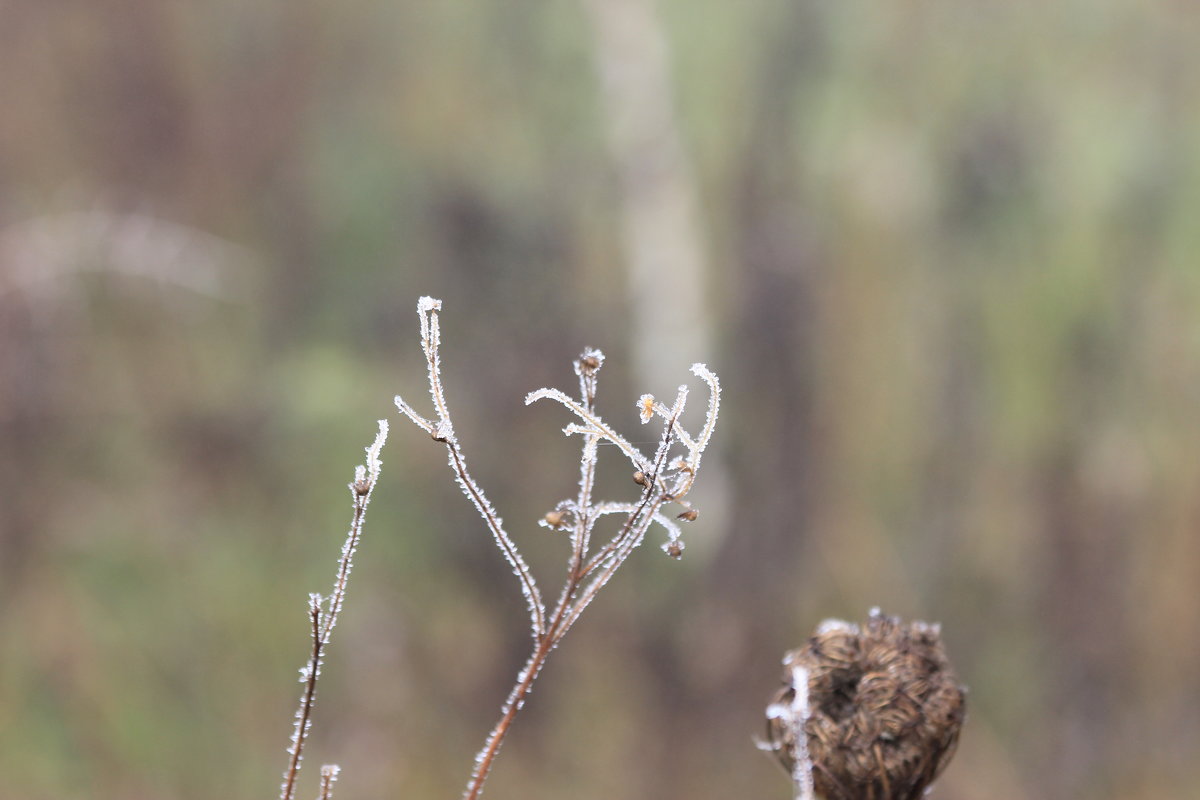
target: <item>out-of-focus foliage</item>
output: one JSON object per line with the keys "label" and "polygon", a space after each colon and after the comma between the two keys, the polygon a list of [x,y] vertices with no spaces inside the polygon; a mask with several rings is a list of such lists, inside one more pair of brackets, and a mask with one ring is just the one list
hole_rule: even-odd
{"label": "out-of-focus foliage", "polygon": [[[521,406],[530,388],[574,385],[569,360],[590,343],[610,354],[599,410],[631,433],[640,392],[669,393],[695,359],[712,365],[727,389],[722,429],[709,458],[725,462],[680,565],[648,546],[563,647],[508,742],[487,789],[489,798],[785,798],[789,784],[751,744],[784,654],[824,616],[862,617],[868,607],[944,623],[946,646],[972,693],[959,753],[934,791],[944,798],[1164,798],[1200,793],[1194,677],[1200,670],[1200,142],[1200,18],[1183,2],[820,2],[672,0],[657,7],[671,50],[679,123],[698,182],[710,272],[704,316],[715,329],[719,352],[680,354],[679,373],[643,387],[621,373],[633,342],[614,185],[586,18],[574,2],[11,0],[0,5],[0,786],[19,800],[263,797],[275,792],[306,647],[304,597],[326,588],[350,512],[344,485],[395,392],[416,398],[424,385],[413,308],[420,293],[444,298],[447,387],[472,464],[535,563],[557,567],[566,551],[533,521],[572,489],[572,450],[552,409]],[[310,759],[342,763],[339,797],[455,797],[523,655],[526,620],[511,577],[447,475],[440,447],[397,425],[319,700]]]}

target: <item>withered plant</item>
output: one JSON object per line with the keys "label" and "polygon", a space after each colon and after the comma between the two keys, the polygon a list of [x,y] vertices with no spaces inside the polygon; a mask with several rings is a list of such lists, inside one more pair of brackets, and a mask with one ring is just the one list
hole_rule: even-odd
{"label": "withered plant", "polygon": [[803,646],[785,654],[783,684],[767,707],[767,741],[761,746],[775,755],[792,778],[797,800],[919,800],[953,756],[964,718],[966,697],[945,654],[938,625],[917,621],[906,624],[873,608],[864,626],[833,619],[823,622]]}
{"label": "withered plant", "polygon": [[[695,436],[679,425],[689,391],[681,385],[670,407],[647,394],[640,397],[635,407],[643,424],[658,416],[664,423],[655,453],[648,457],[596,414],[595,406],[598,376],[605,360],[602,351],[587,348],[573,365],[580,382],[578,399],[556,389],[540,389],[527,395],[526,405],[545,398],[560,403],[577,418],[563,429],[566,435],[578,435],[582,442],[577,496],[560,501],[538,524],[567,533],[570,549],[557,599],[549,608],[536,579],[485,493],[471,476],[448,409],[440,372],[440,301],[424,296],[419,302],[422,345],[427,362],[429,388],[436,414],[428,419],[399,397],[394,399],[401,412],[446,448],[449,466],[459,486],[477,510],[517,578],[530,617],[531,652],[502,707],[502,714],[477,756],[463,800],[478,798],[502,743],[548,657],[593,600],[642,541],[651,525],[657,523],[667,532],[663,550],[678,559],[685,548],[677,520],[692,521],[698,514],[686,498],[695,482],[702,454],[713,434],[718,416],[720,389],[717,377],[702,364],[694,364],[691,372],[709,386],[709,399],[704,424]],[[629,460],[640,496],[631,501],[597,501],[593,496],[600,443],[612,444]],[[610,538],[593,539],[598,521],[614,515],[621,521]],[[665,509],[673,503],[682,509],[671,518]]]}
{"label": "withered plant", "polygon": [[[538,583],[494,507],[469,472],[462,447],[454,429],[441,378],[439,300],[423,296],[418,303],[421,336],[434,412],[428,419],[399,397],[394,398],[399,410],[446,449],[452,475],[481,516],[492,537],[515,574],[529,613],[531,651],[502,707],[502,713],[477,756],[463,798],[478,798],[502,743],[550,654],[656,523],[665,531],[664,552],[679,559],[684,548],[679,521],[694,521],[698,514],[687,498],[695,482],[703,453],[713,434],[719,410],[720,387],[716,376],[699,362],[691,371],[708,386],[709,396],[704,422],[695,435],[688,432],[679,424],[689,393],[682,385],[670,406],[647,394],[640,397],[635,406],[642,424],[659,417],[663,428],[653,455],[647,456],[600,417],[595,410],[598,375],[605,361],[602,351],[587,348],[573,364],[580,383],[578,399],[556,389],[540,389],[527,395],[526,404],[545,399],[560,403],[576,417],[563,431],[582,440],[577,496],[560,501],[537,524],[566,534],[569,550],[557,599],[549,606]],[[354,500],[354,513],[331,596],[311,595],[309,605],[312,651],[301,676],[303,690],[280,796],[281,800],[292,800],[311,717],[321,663],[344,599],[352,558],[360,539],[368,503],[380,473],[379,453],[388,432],[384,421],[350,487]],[[600,444],[611,444],[630,462],[636,495],[632,500],[600,501],[593,497]],[[323,766],[319,799],[328,800],[338,767]],[[606,517],[616,520],[613,534],[597,536],[597,524]]]}
{"label": "withered plant", "polygon": [[[295,714],[295,721],[280,793],[281,800],[294,800],[297,778],[301,767],[304,747],[312,725],[312,714],[318,681],[326,649],[343,606],[354,556],[362,537],[368,505],[379,478],[382,466],[380,453],[388,435],[388,423],[380,419],[377,434],[372,444],[366,448],[366,463],[356,468],[354,481],[348,485],[354,502],[349,530],[341,552],[331,593],[327,598],[315,593],[309,595],[308,614],[310,626],[311,649],[308,661],[300,671],[300,680],[304,685],[299,706]],[[322,765],[319,800],[330,800],[339,769],[337,765]]]}

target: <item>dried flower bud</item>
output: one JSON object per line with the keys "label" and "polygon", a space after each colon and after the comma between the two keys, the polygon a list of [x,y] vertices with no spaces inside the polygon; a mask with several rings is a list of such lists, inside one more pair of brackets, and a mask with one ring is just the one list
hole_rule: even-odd
{"label": "dried flower bud", "polygon": [[633,481],[638,485],[642,486],[646,486],[648,481],[647,477],[645,473],[639,470],[633,473]]}
{"label": "dried flower bud", "polygon": [[365,478],[358,478],[351,485],[352,489],[357,496],[362,497],[366,496],[370,490],[370,482]]}
{"label": "dried flower bud", "polygon": [[677,560],[681,558],[684,550],[684,544],[682,540],[676,539],[664,543],[663,549],[666,554],[672,558]]}
{"label": "dried flower bud", "polygon": [[639,416],[642,423],[646,423],[653,417],[655,406],[655,398],[649,394],[643,394],[638,401]]}
{"label": "dried flower bud", "polygon": [[677,519],[691,522],[696,520],[698,517],[698,511],[690,508],[677,515]]}
{"label": "dried flower bud", "polygon": [[600,359],[590,353],[588,353],[581,357],[580,362],[581,367],[586,371],[593,372],[598,369],[601,365]]}
{"label": "dried flower bud", "polygon": [[[938,626],[920,622],[907,624],[873,609],[865,628],[835,620],[823,623],[806,645],[785,655],[785,686],[776,694],[768,708],[768,745],[790,774],[798,757],[811,759],[813,783],[817,793],[826,800],[913,800],[920,798],[952,757],[964,717],[964,689],[960,686],[943,649]],[[808,674],[808,708],[803,725],[808,753],[798,752],[798,724],[778,710],[791,704],[796,695],[790,682],[795,674]]]}
{"label": "dried flower bud", "polygon": [[545,522],[552,528],[561,528],[566,519],[566,515],[564,511],[560,510],[553,510],[546,513],[544,517]]}

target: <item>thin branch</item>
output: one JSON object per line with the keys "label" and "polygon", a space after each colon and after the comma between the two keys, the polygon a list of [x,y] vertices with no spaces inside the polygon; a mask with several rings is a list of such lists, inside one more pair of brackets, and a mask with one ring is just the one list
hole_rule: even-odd
{"label": "thin branch", "polygon": [[559,402],[574,413],[591,428],[571,424],[564,428],[564,434],[578,433],[598,435],[618,447],[634,465],[636,469],[645,469],[648,459],[639,451],[598,416],[559,390],[543,388],[529,393],[525,399],[526,406],[542,399],[550,399]]}
{"label": "thin branch", "polygon": [[529,611],[533,636],[537,638],[545,634],[545,606],[534,576],[512,539],[504,529],[502,520],[467,468],[465,457],[455,435],[444,393],[440,372],[440,326],[438,312],[441,308],[441,301],[427,296],[418,301],[423,352],[426,358],[429,390],[438,414],[437,423],[425,419],[400,397],[395,397],[395,403],[401,412],[447,447],[450,466],[460,487],[484,520],[500,550],[519,580]]}
{"label": "thin branch", "polygon": [[340,555],[332,592],[328,599],[328,611],[323,611],[322,607],[326,599],[315,593],[309,595],[309,615],[311,628],[312,650],[307,665],[299,671],[304,686],[288,751],[289,760],[283,776],[280,795],[281,800],[294,800],[296,787],[296,780],[301,767],[304,746],[311,727],[311,716],[324,653],[343,606],[354,554],[361,539],[369,502],[383,467],[379,456],[388,434],[388,423],[380,419],[376,436],[372,444],[366,448],[366,464],[356,467],[355,480],[348,486],[353,499],[353,514],[349,530]]}
{"label": "thin branch", "polygon": [[332,788],[338,777],[340,772],[340,767],[335,764],[322,765],[320,772],[321,778],[320,793],[317,800],[332,800]]}
{"label": "thin branch", "polygon": [[289,750],[290,757],[281,788],[281,800],[292,800],[295,793],[295,783],[300,769],[304,747],[311,724],[311,716],[315,698],[316,685],[319,674],[324,644],[321,633],[321,596],[315,593],[310,595],[309,611],[312,649],[308,663],[301,670],[301,681],[305,684],[299,708],[295,716],[296,720]]}
{"label": "thin branch", "polygon": [[687,393],[681,391],[676,402],[676,414],[666,425],[656,454],[653,472],[649,479],[641,502],[630,515],[620,531],[598,555],[608,550],[609,554],[597,561],[595,557],[589,563],[591,569],[585,568],[584,574],[589,574],[592,570],[603,567],[595,578],[584,588],[564,619],[564,630],[569,629],[629,555],[642,541],[646,530],[661,504],[668,498],[655,491],[658,477],[666,460],[672,442],[676,422],[683,409]]}
{"label": "thin branch", "polygon": [[505,530],[501,519],[467,469],[465,460],[456,439],[450,438],[445,443],[449,453],[449,461],[457,482],[483,518],[497,545],[517,576],[529,610],[534,638],[544,635],[546,630],[544,605],[540,591],[530,569],[514,543]]}
{"label": "thin branch", "polygon": [[[572,551],[568,565],[568,576],[578,576],[590,543],[590,535],[597,516],[592,509],[592,502],[600,436],[594,433],[584,434],[580,465],[579,492],[575,507],[576,511],[575,527],[572,534]],[[596,394],[598,386],[598,373],[604,362],[604,356],[601,351],[588,348],[575,363],[575,368],[580,380],[580,396],[583,409],[594,415]],[[565,591],[559,605],[569,599]]]}

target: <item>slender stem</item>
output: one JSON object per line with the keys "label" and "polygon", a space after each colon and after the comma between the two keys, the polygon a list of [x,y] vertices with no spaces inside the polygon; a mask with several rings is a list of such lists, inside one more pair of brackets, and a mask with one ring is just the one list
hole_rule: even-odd
{"label": "slender stem", "polygon": [[546,631],[544,606],[540,591],[530,569],[513,542],[492,510],[492,506],[468,472],[463,455],[456,439],[450,438],[445,443],[453,463],[453,468],[462,487],[483,518],[493,535],[494,539],[517,576],[527,602],[533,629],[537,635],[543,635]]}
{"label": "slender stem", "polygon": [[[508,698],[501,718],[490,734],[484,748],[476,758],[476,767],[462,800],[477,800],[503,740],[551,651],[579,617],[583,609],[617,569],[629,551],[617,546],[612,562],[601,576],[590,585],[583,600],[577,604],[573,603],[581,581],[588,571],[580,569],[569,571],[562,595],[544,632],[536,638],[536,645],[526,665]],[[655,496],[653,479],[651,480],[642,500],[613,541],[627,545],[631,531],[638,529],[643,531],[654,511],[642,518],[648,507],[659,505],[652,500]],[[662,446],[654,467],[654,478],[661,469],[667,448]],[[669,442],[675,425],[672,418],[664,433],[664,441]]]}
{"label": "slender stem", "polygon": [[366,506],[363,497],[356,497],[351,528],[340,559],[332,593],[329,598],[329,613],[325,616],[321,632],[322,643],[328,643],[333,628],[337,621],[344,602],[349,575],[352,568],[352,557],[358,546],[365,520]]}
{"label": "slender stem", "polygon": [[[317,594],[309,594],[309,612],[311,627],[312,649],[308,663],[302,672],[304,687],[299,708],[295,715],[295,726],[280,795],[281,800],[294,800],[297,775],[300,771],[303,749],[309,732],[317,682],[325,648],[329,643],[344,601],[354,555],[362,536],[368,504],[379,478],[382,464],[379,454],[386,441],[388,430],[387,421],[380,420],[377,434],[372,444],[366,448],[366,464],[356,467],[354,482],[348,485],[353,497],[354,510],[348,534],[343,546],[331,595],[324,600]],[[328,601],[327,611],[322,613],[322,603]]]}
{"label": "slender stem", "polygon": [[307,680],[300,708],[297,714],[296,734],[281,794],[282,800],[292,800],[295,793],[295,783],[300,767],[301,760],[315,698],[315,693],[324,642],[321,630],[320,605],[313,601],[310,605],[310,619],[312,626],[313,648],[307,668]]}
{"label": "slender stem", "polygon": [[569,576],[567,586],[545,633],[537,637],[536,644],[526,665],[505,704],[503,715],[489,735],[484,748],[476,758],[476,766],[462,800],[475,800],[480,796],[483,786],[502,743],[514,719],[523,706],[526,697],[544,665],[549,654],[570,627],[570,623],[563,625],[565,615],[578,584],[578,579]]}

